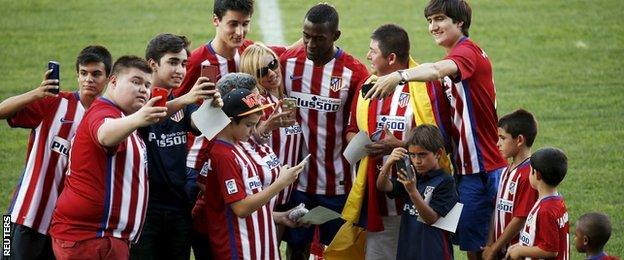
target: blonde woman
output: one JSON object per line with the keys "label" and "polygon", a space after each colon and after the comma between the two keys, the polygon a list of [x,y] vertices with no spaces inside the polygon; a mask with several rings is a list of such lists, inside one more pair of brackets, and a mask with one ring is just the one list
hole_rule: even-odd
{"label": "blonde woman", "polygon": [[[264,144],[257,146],[258,150],[263,146],[270,146],[279,159],[282,165],[288,165],[293,166],[298,164],[301,158],[303,139],[301,128],[295,121],[295,108],[283,106],[284,92],[282,76],[278,57],[272,50],[261,43],[255,43],[245,49],[241,56],[239,68],[240,72],[251,75],[257,80],[257,88],[263,98],[261,102],[274,103],[273,107],[265,110],[262,120],[257,129],[257,133]],[[290,186],[276,197],[275,208],[278,211],[284,211],[283,205],[287,202],[290,191]]]}

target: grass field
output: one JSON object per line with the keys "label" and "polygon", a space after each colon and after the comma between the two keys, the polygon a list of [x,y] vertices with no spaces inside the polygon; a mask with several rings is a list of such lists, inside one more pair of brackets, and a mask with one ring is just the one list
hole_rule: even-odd
{"label": "grass field", "polygon": [[[624,168],[623,152],[624,126],[624,85],[619,78],[624,72],[624,19],[622,15],[624,0],[569,1],[541,0],[512,1],[508,0],[470,1],[473,8],[471,38],[485,49],[493,63],[497,90],[498,114],[502,115],[521,107],[534,112],[539,122],[539,133],[534,147],[557,146],[565,150],[569,158],[569,173],[559,189],[566,199],[572,225],[581,214],[590,211],[603,211],[612,218],[614,232],[606,250],[612,254],[624,256],[624,190],[619,171]],[[59,60],[62,65],[62,89],[75,89],[74,58],[83,46],[96,43],[107,46],[115,57],[125,54],[143,55],[148,40],[162,31],[188,35],[195,47],[212,38],[214,30],[211,24],[212,1],[168,1],[162,0],[140,1],[80,1],[74,0],[60,1],[32,0],[16,1],[0,0],[0,100],[27,91],[40,82],[48,60]],[[427,1],[341,1],[331,1],[340,12],[342,36],[336,44],[363,60],[368,47],[370,33],[380,24],[392,22],[405,26],[411,36],[412,54],[419,61],[432,61],[444,56],[444,51],[435,45],[427,32],[427,25],[421,12]],[[0,208],[6,209],[13,189],[21,173],[29,131],[11,129],[3,122],[0,129]],[[292,42],[300,37],[302,19],[307,9],[318,1],[282,0],[280,6],[285,39]],[[260,41],[260,24],[255,23],[248,38]],[[573,252],[573,259],[581,259],[582,255]]]}

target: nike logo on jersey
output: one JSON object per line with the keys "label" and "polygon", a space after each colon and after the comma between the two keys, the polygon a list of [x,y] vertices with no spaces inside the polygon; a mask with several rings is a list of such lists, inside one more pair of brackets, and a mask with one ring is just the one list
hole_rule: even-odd
{"label": "nike logo on jersey", "polygon": [[60,121],[62,124],[71,123],[75,122],[72,120],[66,120],[65,118],[61,118]]}
{"label": "nike logo on jersey", "polygon": [[302,79],[302,76],[299,76],[291,75],[289,76],[290,80],[297,80]]}

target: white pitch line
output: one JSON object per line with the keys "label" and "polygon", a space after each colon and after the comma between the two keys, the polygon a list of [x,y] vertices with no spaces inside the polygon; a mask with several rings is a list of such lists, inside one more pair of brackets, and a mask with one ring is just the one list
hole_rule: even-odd
{"label": "white pitch line", "polygon": [[263,42],[268,45],[284,45],[285,43],[282,27],[282,23],[279,6],[276,0],[259,0],[255,2],[258,8],[258,24],[261,31],[262,32]]}

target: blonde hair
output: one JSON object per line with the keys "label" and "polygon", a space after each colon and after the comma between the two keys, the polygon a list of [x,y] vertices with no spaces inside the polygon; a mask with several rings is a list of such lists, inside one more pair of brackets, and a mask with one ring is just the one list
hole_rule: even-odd
{"label": "blonde hair", "polygon": [[[256,42],[245,49],[240,58],[239,71],[253,76],[257,82],[256,86],[261,94],[266,94],[267,90],[260,84],[261,79],[258,74],[258,72],[264,65],[264,56],[269,54],[279,61],[278,56],[268,47],[260,42]],[[280,78],[280,83],[278,87],[278,98],[282,99],[284,95],[283,79]],[[281,70],[280,65],[278,61],[278,70]]]}

